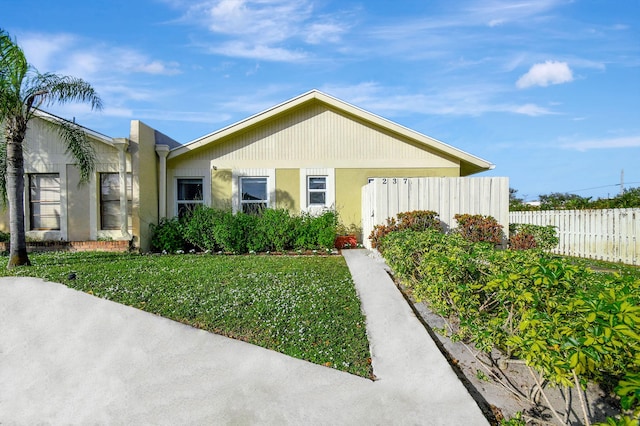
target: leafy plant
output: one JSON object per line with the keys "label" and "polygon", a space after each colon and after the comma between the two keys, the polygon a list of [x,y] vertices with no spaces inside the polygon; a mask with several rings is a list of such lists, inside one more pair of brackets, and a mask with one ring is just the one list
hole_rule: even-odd
{"label": "leafy plant", "polygon": [[405,230],[420,231],[425,231],[430,229],[441,230],[441,223],[438,217],[438,213],[433,211],[423,210],[416,210],[414,211],[398,213],[395,218],[387,218],[385,225],[376,225],[371,232],[369,236],[373,248],[378,248],[380,251],[380,241],[387,235],[392,232]]}
{"label": "leafy plant", "polygon": [[218,251],[222,247],[216,239],[216,227],[221,225],[224,216],[231,214],[230,210],[225,210],[215,209],[202,205],[194,209],[184,222],[182,229],[184,239],[197,248],[203,251]]}
{"label": "leafy plant", "polygon": [[470,242],[487,242],[498,245],[502,243],[503,234],[502,225],[499,224],[496,219],[491,216],[464,214],[456,214],[454,217],[458,223],[458,227],[451,232],[457,233]]}
{"label": "leafy plant", "polygon": [[509,248],[513,250],[528,250],[536,248],[537,244],[534,236],[531,234],[521,232],[514,235],[509,238]]}
{"label": "leafy plant", "polygon": [[514,249],[520,249],[539,248],[545,250],[549,250],[557,246],[559,241],[557,234],[557,228],[552,225],[545,226],[529,224],[510,224],[509,228],[510,234],[510,242],[509,246]]}
{"label": "leafy plant", "polygon": [[153,251],[164,251],[170,253],[174,253],[178,250],[184,250],[186,245],[183,236],[183,230],[181,220],[176,217],[169,219],[165,218],[161,219],[158,225],[151,224],[150,226],[153,235],[151,241],[151,247]]}
{"label": "leafy plant", "polygon": [[[621,398],[621,404],[628,412],[619,419],[624,419],[638,411],[640,391],[640,281],[635,275],[596,274],[582,264],[537,250],[522,251],[493,249],[492,244],[472,243],[457,233],[446,235],[432,231],[422,232],[400,231],[389,233],[379,242],[385,259],[396,275],[411,291],[416,299],[426,301],[435,312],[451,320],[451,337],[470,340],[480,349],[486,351],[497,348],[525,360],[535,380],[577,390],[583,409],[583,417],[587,420],[588,414],[581,390],[588,381],[600,381],[606,376],[621,379],[616,390]],[[553,407],[549,407],[560,422],[564,423]]]}

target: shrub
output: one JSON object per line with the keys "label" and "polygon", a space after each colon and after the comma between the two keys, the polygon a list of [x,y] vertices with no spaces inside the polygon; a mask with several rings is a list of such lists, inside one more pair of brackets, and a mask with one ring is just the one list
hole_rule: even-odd
{"label": "shrub", "polygon": [[181,220],[177,217],[169,219],[165,218],[161,219],[158,225],[151,224],[150,226],[152,233],[151,247],[152,251],[156,251],[160,252],[165,251],[171,253],[173,253],[179,250],[184,250],[186,246],[186,242],[183,237],[183,229]]}
{"label": "shrub", "polygon": [[615,390],[620,397],[623,410],[638,410],[640,399],[640,314],[640,280],[632,276],[596,274],[570,260],[537,250],[522,251],[493,249],[490,245],[470,242],[457,233],[445,235],[434,232],[403,232],[391,232],[380,241],[385,259],[396,274],[417,299],[423,299],[439,314],[455,320],[451,325],[454,339],[471,339],[480,350],[490,351],[494,346],[522,359],[552,384],[570,387],[585,386],[588,380],[599,381],[606,377],[620,380]]}
{"label": "shrub", "polygon": [[[559,240],[557,236],[557,228],[551,225],[544,226],[529,224],[510,224],[510,247],[514,249],[527,249],[526,244],[524,241],[533,239],[534,243],[534,247],[545,250],[549,250],[557,246]],[[516,247],[512,245],[511,240],[516,237],[515,241]],[[525,235],[529,235],[531,237],[525,237]],[[518,235],[523,235],[522,237],[518,237]]]}
{"label": "shrub", "polygon": [[241,212],[234,214],[228,209],[215,209],[200,205],[189,215],[182,219],[163,219],[159,225],[151,227],[154,233],[152,244],[154,250],[172,252],[186,249],[185,244],[188,243],[200,250],[221,251],[240,254],[249,252],[286,251],[294,248],[303,249],[318,249],[333,248],[336,236],[337,214],[333,211],[326,211],[316,216],[308,214],[293,217],[286,209],[264,209],[258,214],[249,214]]}
{"label": "shrub", "polygon": [[216,239],[216,227],[220,225],[223,217],[227,214],[231,214],[230,211],[215,209],[203,205],[195,208],[190,215],[184,222],[182,227],[184,239],[197,248],[203,251],[217,251],[222,248]]}
{"label": "shrub", "polygon": [[509,240],[509,248],[513,250],[528,250],[536,248],[537,246],[534,236],[530,234],[521,232],[510,237]]}
{"label": "shrub", "polygon": [[337,232],[338,221],[338,217],[335,211],[329,210],[319,215],[315,216],[307,213],[302,214],[293,220],[292,232],[295,236],[294,241],[295,248],[300,249],[312,249],[333,248]]}
{"label": "shrub", "polygon": [[220,218],[221,220],[215,228],[214,234],[216,241],[224,251],[232,253],[246,253],[250,250],[249,246],[254,246],[250,244],[252,232],[255,228],[257,222],[258,216],[241,212],[234,214],[228,212]]}
{"label": "shrub", "polygon": [[410,230],[415,231],[424,231],[430,229],[441,230],[441,223],[438,217],[438,213],[433,211],[423,210],[413,210],[415,211],[397,213],[396,218],[386,218],[386,225],[376,225],[373,229],[369,236],[373,248],[379,248],[379,244],[383,237],[394,231]]}
{"label": "shrub", "polygon": [[9,242],[10,240],[10,235],[9,233],[0,231],[0,242]]}
{"label": "shrub", "polygon": [[252,239],[252,249],[255,251],[284,251],[293,248],[293,243],[294,239],[292,233],[294,226],[291,215],[287,209],[265,209],[260,216]]}
{"label": "shrub", "polygon": [[458,223],[458,227],[451,232],[456,233],[471,242],[486,242],[494,244],[501,244],[503,236],[503,229],[502,225],[498,224],[497,220],[491,216],[463,214],[456,214],[454,217]]}

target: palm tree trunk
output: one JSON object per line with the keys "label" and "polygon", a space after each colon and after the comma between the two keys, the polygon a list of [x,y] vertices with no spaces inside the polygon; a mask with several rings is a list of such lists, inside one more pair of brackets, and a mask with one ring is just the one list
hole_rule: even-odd
{"label": "palm tree trunk", "polygon": [[7,157],[6,188],[9,207],[10,247],[9,259],[7,268],[24,265],[31,265],[27,254],[24,213],[24,163],[22,142],[26,134],[26,122],[18,118],[12,123],[7,123]]}

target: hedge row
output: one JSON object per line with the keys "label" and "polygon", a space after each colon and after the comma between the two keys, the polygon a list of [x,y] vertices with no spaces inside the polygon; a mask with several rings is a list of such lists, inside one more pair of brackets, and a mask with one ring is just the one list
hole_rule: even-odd
{"label": "hedge row", "polygon": [[337,214],[333,211],[326,211],[319,215],[302,214],[294,216],[284,209],[265,209],[258,214],[233,213],[229,210],[216,209],[201,205],[190,214],[182,218],[163,219],[158,225],[152,225],[153,236],[151,243],[152,251],[173,253],[179,250],[197,249],[201,251],[234,253],[239,254],[253,252],[283,252],[291,250],[305,250],[330,249],[334,246],[337,224]]}
{"label": "hedge row", "polygon": [[399,279],[410,288],[417,299],[426,301],[434,311],[458,324],[454,337],[473,341],[479,349],[489,351],[495,347],[523,360],[544,378],[554,384],[567,387],[585,386],[588,381],[617,380],[616,388],[624,413],[619,422],[611,418],[611,424],[634,424],[623,422],[640,414],[640,280],[630,277],[594,273],[583,267],[573,265],[571,261],[539,250],[496,250],[492,244],[470,242],[460,233],[446,235],[435,230],[416,231],[405,230],[389,233],[378,242],[378,249]]}

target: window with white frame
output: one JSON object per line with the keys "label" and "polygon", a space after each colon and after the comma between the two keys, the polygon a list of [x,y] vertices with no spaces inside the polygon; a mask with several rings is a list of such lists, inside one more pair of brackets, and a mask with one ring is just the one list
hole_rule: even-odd
{"label": "window with white frame", "polygon": [[57,174],[33,174],[29,175],[29,196],[30,230],[60,230],[60,218],[61,214],[60,197],[60,176]]}
{"label": "window with white frame", "polygon": [[327,198],[327,176],[307,176],[307,201],[309,206],[326,206]]}
{"label": "window with white frame", "polygon": [[240,198],[241,210],[243,213],[256,214],[268,207],[268,198],[267,177],[239,177],[240,192],[241,196]]}
{"label": "window with white frame", "polygon": [[177,215],[181,217],[190,212],[196,207],[204,202],[203,195],[203,178],[181,178],[177,180]]}
{"label": "window with white frame", "polygon": [[[100,218],[102,230],[117,230],[121,228],[120,223],[120,178],[119,173],[100,173]],[[132,175],[127,172],[126,177],[127,211],[128,223],[128,228],[132,228]]]}

